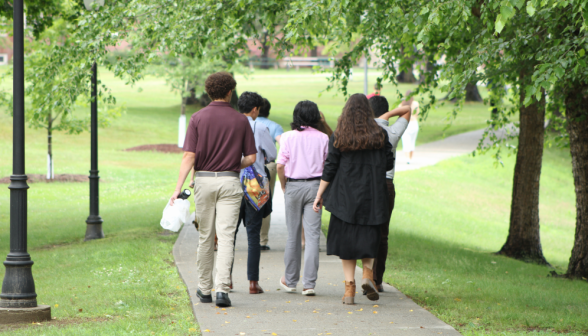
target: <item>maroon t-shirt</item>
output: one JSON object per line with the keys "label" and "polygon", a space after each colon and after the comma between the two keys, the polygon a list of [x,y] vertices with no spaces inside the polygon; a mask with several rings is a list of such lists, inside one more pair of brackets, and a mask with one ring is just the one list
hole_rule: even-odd
{"label": "maroon t-shirt", "polygon": [[254,136],[248,119],[243,115],[233,109],[229,103],[214,101],[204,108],[193,114],[190,120],[184,144],[183,151],[196,153],[194,167],[196,171],[210,171],[214,172],[229,171],[240,172],[241,157],[257,153]]}

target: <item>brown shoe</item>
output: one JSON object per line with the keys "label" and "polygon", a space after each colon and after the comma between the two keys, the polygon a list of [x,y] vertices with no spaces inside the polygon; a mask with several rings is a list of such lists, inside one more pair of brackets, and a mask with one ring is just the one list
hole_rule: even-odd
{"label": "brown shoe", "polygon": [[250,281],[250,290],[249,288],[250,294],[259,294],[264,293],[263,289],[259,286],[258,281]]}
{"label": "brown shoe", "polygon": [[376,286],[376,288],[379,293],[384,292],[383,284],[380,284]]}
{"label": "brown shoe", "polygon": [[353,281],[349,282],[345,281],[345,293],[343,298],[342,299],[343,304],[352,305],[354,304],[354,299],[356,291],[356,286],[355,281]]}
{"label": "brown shoe", "polygon": [[362,288],[365,292],[368,299],[372,301],[375,301],[379,299],[379,295],[375,284],[373,280],[373,270],[365,266],[363,267]]}

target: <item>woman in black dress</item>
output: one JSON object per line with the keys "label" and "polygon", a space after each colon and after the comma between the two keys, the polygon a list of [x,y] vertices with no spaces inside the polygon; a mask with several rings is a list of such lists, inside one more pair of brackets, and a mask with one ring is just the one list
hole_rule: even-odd
{"label": "woman in black dress", "polygon": [[372,266],[378,250],[380,235],[379,225],[387,222],[388,204],[388,194],[385,180],[387,171],[394,167],[394,155],[386,132],[375,122],[373,112],[364,94],[353,94],[344,107],[336,129],[329,141],[329,150],[319,188],[314,205],[314,210],[319,211],[324,202],[325,208],[332,213],[327,238],[327,255],[338,255],[342,261],[345,278],[345,293],[342,303],[353,304],[356,291],[354,275],[357,260],[362,260],[363,266],[362,287],[370,300],[378,300],[379,296],[374,283]]}

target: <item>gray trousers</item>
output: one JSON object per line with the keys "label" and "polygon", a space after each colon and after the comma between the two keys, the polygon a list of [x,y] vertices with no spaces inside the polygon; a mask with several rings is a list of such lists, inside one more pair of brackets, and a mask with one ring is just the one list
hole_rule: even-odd
{"label": "gray trousers", "polygon": [[321,218],[322,210],[317,213],[313,210],[313,204],[316,197],[320,182],[320,180],[315,180],[304,182],[286,182],[285,199],[286,223],[288,231],[288,237],[284,256],[285,270],[285,279],[288,287],[296,287],[300,279],[301,259],[302,248],[301,245],[301,231],[302,225],[304,225],[305,237],[304,266],[303,283],[304,289],[308,289],[315,288],[319,263],[319,244],[321,225]]}

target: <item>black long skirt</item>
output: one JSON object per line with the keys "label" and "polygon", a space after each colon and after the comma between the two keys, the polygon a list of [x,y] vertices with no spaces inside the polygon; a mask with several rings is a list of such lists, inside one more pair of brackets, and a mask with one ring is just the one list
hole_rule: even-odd
{"label": "black long skirt", "polygon": [[380,225],[361,225],[348,223],[331,214],[330,224],[329,225],[327,239],[327,255],[335,255],[344,260],[355,260],[365,258],[376,258],[381,236]]}

